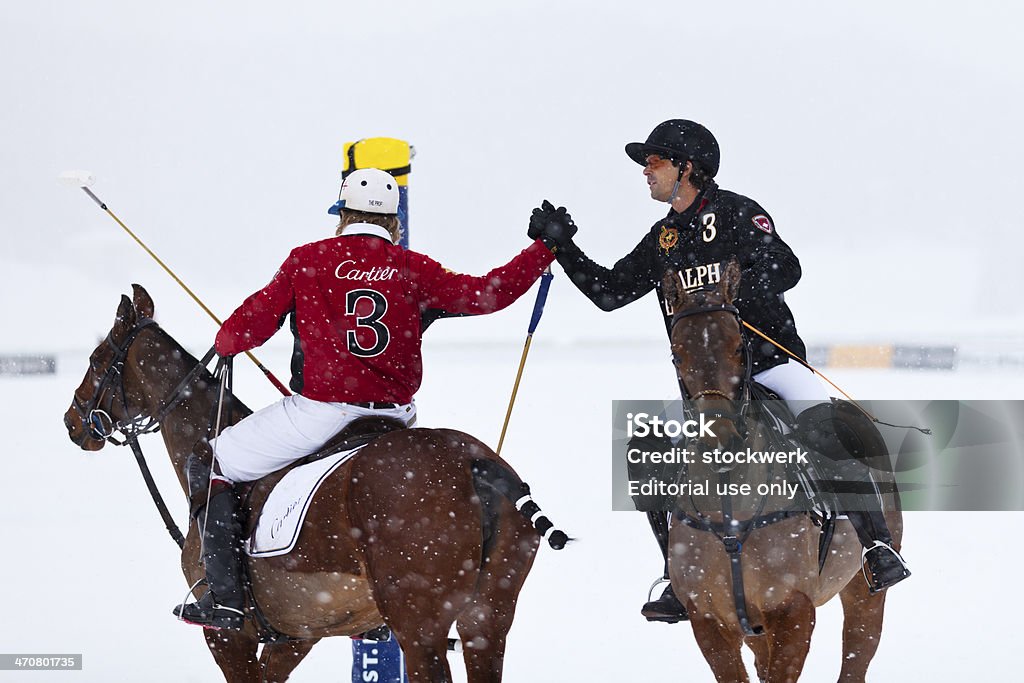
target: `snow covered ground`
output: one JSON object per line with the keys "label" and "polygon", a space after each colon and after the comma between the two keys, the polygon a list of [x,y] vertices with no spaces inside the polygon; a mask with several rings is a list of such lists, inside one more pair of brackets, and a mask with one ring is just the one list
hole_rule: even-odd
{"label": "snow covered ground", "polygon": [[[0,581],[5,588],[0,615],[0,651],[84,653],[82,672],[33,673],[32,681],[217,681],[217,671],[197,628],[177,623],[169,611],[186,589],[177,565],[177,550],[162,527],[128,449],[107,448],[90,456],[67,441],[60,419],[86,367],[87,350],[61,355],[56,376],[0,378],[0,413],[6,417],[8,447],[0,483],[4,550]],[[523,592],[508,651],[506,680],[535,682],[664,680],[713,681],[687,625],[649,625],[637,615],[647,586],[660,570],[659,554],[641,514],[610,512],[610,401],[616,398],[662,398],[672,395],[672,377],[657,346],[606,345],[574,348],[540,341],[533,348],[504,450],[554,520],[579,541],[559,553],[543,548]],[[918,513],[906,515],[905,553],[916,575],[890,593],[884,639],[872,669],[874,681],[919,679],[942,683],[966,680],[1004,680],[1016,669],[1013,600],[1017,561],[1024,557],[1014,539],[1024,520],[1023,514]],[[441,329],[426,345],[427,379],[418,399],[423,426],[452,426],[496,443],[519,352],[515,344],[475,347],[440,339],[451,332]],[[1006,398],[1018,396],[1021,376],[992,371],[958,372],[847,371],[834,374],[853,394],[867,397]],[[841,613],[837,602],[821,610],[805,674],[806,681],[832,681],[839,669]],[[348,681],[351,648],[345,638],[323,641],[295,671],[294,681]],[[180,522],[185,509],[158,437],[148,437],[143,446]],[[254,406],[273,399],[273,388],[244,368],[239,374],[240,394]],[[262,360],[283,374],[284,355],[273,352]],[[0,681],[28,680],[24,675],[0,671]],[[457,681],[465,678],[452,654]],[[451,328],[469,321],[445,321]]]}

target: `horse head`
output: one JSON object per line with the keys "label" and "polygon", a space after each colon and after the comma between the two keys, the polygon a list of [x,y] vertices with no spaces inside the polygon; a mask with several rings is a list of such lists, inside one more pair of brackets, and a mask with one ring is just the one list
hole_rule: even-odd
{"label": "horse head", "polygon": [[157,329],[152,320],[154,312],[154,301],[142,286],[133,283],[133,298],[122,295],[113,325],[109,333],[90,355],[89,367],[79,387],[75,390],[72,403],[63,419],[71,440],[83,450],[98,451],[112,437],[118,425],[138,417],[146,402],[147,397],[140,383],[134,380],[132,369],[135,364],[128,357],[135,354],[133,342],[149,328]]}
{"label": "horse head", "polygon": [[662,289],[668,311],[672,316],[671,347],[678,378],[694,408],[699,412],[715,418],[714,437],[701,442],[707,449],[726,449],[742,442],[738,404],[746,371],[744,342],[737,310],[734,303],[739,291],[740,267],[735,259],[681,271],[669,270],[662,279]]}

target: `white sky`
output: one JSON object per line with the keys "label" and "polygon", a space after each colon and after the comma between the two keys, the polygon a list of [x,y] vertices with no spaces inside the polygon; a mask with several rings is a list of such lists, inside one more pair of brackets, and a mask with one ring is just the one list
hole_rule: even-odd
{"label": "white sky", "polygon": [[[292,246],[331,234],[333,225],[325,211],[336,196],[343,141],[378,135],[404,137],[417,147],[410,193],[413,245],[457,269],[481,274],[524,246],[528,212],[545,197],[570,208],[580,228],[578,243],[605,266],[629,250],[665,208],[650,200],[639,170],[621,150],[667,117],[695,118],[715,131],[724,152],[719,184],[760,201],[804,263],[805,279],[790,298],[808,342],[909,335],[939,342],[964,334],[964,326],[1020,330],[1021,171],[1024,62],[1019,33],[1024,11],[1010,3],[618,2],[291,2],[180,2],[161,10],[152,3],[59,1],[5,3],[0,11],[0,134],[7,163],[0,166],[0,210],[5,248],[0,260],[6,280],[0,302],[8,315],[0,350],[86,346],[109,326],[119,293],[137,280],[149,287],[170,331],[206,344],[214,328],[117,226],[81,194],[54,182],[59,171],[83,167],[97,174],[96,192],[222,317],[269,278]],[[606,318],[562,280],[557,280],[542,331],[559,340],[594,335],[658,338],[662,332],[650,300]],[[516,311],[493,319],[444,323],[430,332],[438,338],[520,339],[531,302],[521,302]]]}

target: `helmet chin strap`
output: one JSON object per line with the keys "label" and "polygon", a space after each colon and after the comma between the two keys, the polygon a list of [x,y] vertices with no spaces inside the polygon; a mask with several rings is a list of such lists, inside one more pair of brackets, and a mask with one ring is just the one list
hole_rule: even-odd
{"label": "helmet chin strap", "polygon": [[669,198],[665,201],[671,205],[673,201],[680,186],[680,180],[677,180],[675,183]]}
{"label": "helmet chin strap", "polygon": [[685,170],[685,162],[682,162],[679,167],[679,172],[671,193],[669,198],[665,201],[671,205],[681,185],[681,181],[682,181]]}

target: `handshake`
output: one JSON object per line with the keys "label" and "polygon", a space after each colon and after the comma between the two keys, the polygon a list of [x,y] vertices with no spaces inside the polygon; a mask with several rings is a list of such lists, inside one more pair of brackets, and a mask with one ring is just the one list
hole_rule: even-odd
{"label": "handshake", "polygon": [[544,200],[540,207],[534,209],[531,216],[527,233],[530,238],[534,240],[540,238],[552,252],[556,252],[567,244],[578,230],[564,206],[556,209],[549,201]]}

